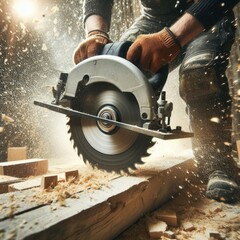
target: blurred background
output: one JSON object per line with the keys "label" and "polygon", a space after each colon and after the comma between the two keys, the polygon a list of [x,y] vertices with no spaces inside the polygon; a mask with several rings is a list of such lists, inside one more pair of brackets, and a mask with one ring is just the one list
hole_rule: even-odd
{"label": "blurred background", "polygon": [[[5,130],[0,136],[0,161],[6,161],[7,157],[7,147],[28,146],[28,158],[39,157],[61,157],[64,155],[75,158],[76,154],[71,145],[67,131],[66,123],[67,121],[66,117],[38,107],[33,104],[34,100],[46,101],[50,103],[53,99],[51,89],[56,85],[61,72],[68,72],[74,65],[72,59],[73,52],[77,45],[85,38],[85,34],[82,22],[82,8],[83,0],[73,0],[69,1],[59,0],[1,0],[0,7],[0,111],[14,119],[14,123],[10,125],[5,126]],[[114,13],[115,19],[112,23],[112,29],[111,36],[113,40],[117,39],[124,30],[128,27],[139,12],[137,8],[137,4],[129,5],[130,1],[120,1],[116,5]]]}
{"label": "blurred background", "polygon": [[[67,133],[67,120],[65,116],[38,107],[33,104],[34,100],[45,101],[49,103],[53,100],[52,93],[52,86],[56,85],[61,72],[69,72],[74,65],[72,59],[73,51],[77,46],[85,37],[85,33],[83,28],[82,9],[83,0],[72,0],[68,1],[60,0],[1,0],[0,7],[0,112],[7,114],[14,119],[14,123],[5,127],[5,131],[0,136],[0,161],[6,161],[7,157],[6,152],[8,147],[28,146],[28,158],[40,158],[77,159],[77,155],[72,146]],[[120,1],[115,1],[110,37],[114,41],[118,40],[121,34],[131,25],[133,21],[140,13],[138,0],[124,0]],[[172,120],[173,128],[176,125],[182,125],[184,130],[188,130],[188,118],[185,112],[185,107],[178,94],[178,69],[170,74],[166,88],[168,100],[174,102],[174,110]],[[189,148],[191,142],[187,141],[179,143],[181,148]]]}

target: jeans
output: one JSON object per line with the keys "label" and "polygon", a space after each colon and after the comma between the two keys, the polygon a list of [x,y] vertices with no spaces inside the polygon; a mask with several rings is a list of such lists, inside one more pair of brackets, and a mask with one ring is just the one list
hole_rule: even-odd
{"label": "jeans", "polygon": [[[229,93],[228,80],[225,73],[228,63],[228,58],[232,44],[233,44],[235,31],[232,22],[234,18],[233,14],[229,14],[210,30],[201,34],[182,49],[183,50],[170,66],[171,71],[180,64],[179,79],[179,87],[180,95],[186,104],[187,113],[189,114],[191,127],[194,134],[192,142],[193,151],[198,164],[198,168],[200,175],[206,177],[215,170],[222,170],[231,175],[235,164],[231,154],[232,150],[231,137],[232,132],[231,119],[231,97]],[[141,15],[134,23],[122,36],[120,40],[123,41],[127,40],[133,41],[141,34],[149,34],[158,32],[172,23],[151,19]]]}

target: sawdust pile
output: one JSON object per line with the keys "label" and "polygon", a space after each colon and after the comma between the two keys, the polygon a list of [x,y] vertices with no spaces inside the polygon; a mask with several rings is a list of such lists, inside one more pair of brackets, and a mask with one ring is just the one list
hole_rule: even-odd
{"label": "sawdust pile", "polygon": [[[18,209],[21,209],[23,205],[35,207],[40,205],[50,205],[51,212],[58,209],[56,208],[67,206],[66,199],[71,198],[79,198],[79,193],[85,191],[89,191],[89,192],[98,190],[105,186],[107,187],[111,179],[118,177],[117,175],[113,173],[111,174],[104,171],[99,170],[95,169],[93,170],[89,169],[89,171],[84,171],[84,175],[80,175],[78,179],[69,179],[67,182],[60,179],[57,186],[55,188],[51,188],[44,190],[39,187],[24,191],[27,194],[18,194],[18,192],[9,194],[9,201],[0,200],[0,209],[1,213],[6,217],[11,217],[18,212]],[[81,199],[79,199],[79,203],[81,203]]]}
{"label": "sawdust pile", "polygon": [[65,199],[70,198],[78,198],[77,193],[84,191],[92,191],[97,190],[104,186],[108,185],[110,179],[112,179],[117,176],[113,175],[115,174],[110,174],[104,171],[98,170],[89,170],[89,172],[84,172],[84,175],[80,175],[79,179],[71,179],[67,182],[59,182],[57,186],[55,188],[51,189],[43,190],[39,189],[35,189],[35,193],[30,200],[31,201],[37,202],[41,204],[59,203],[60,206],[65,206]]}
{"label": "sawdust pile", "polygon": [[[117,238],[114,240],[128,240],[132,239],[139,240],[152,240],[157,238],[151,238],[148,229],[147,223],[149,219],[155,219],[159,211],[175,211],[177,218],[178,226],[173,226],[167,225],[166,232],[168,233],[172,233],[172,239],[184,240],[204,240],[215,239],[238,240],[240,239],[240,203],[234,205],[226,204],[207,199],[204,195],[205,190],[203,186],[198,188],[185,189],[179,194],[161,208],[142,218],[138,222],[123,233]],[[162,233],[162,236],[156,239],[171,239]]]}

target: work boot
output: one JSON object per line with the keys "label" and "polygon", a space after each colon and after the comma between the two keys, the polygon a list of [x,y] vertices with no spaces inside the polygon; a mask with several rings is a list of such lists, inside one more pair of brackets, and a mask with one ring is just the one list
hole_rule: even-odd
{"label": "work boot", "polygon": [[208,183],[207,188],[206,195],[208,198],[223,202],[229,203],[233,203],[239,200],[239,188],[237,184],[234,180],[229,178],[227,174],[226,175],[223,171],[217,170],[210,174]]}

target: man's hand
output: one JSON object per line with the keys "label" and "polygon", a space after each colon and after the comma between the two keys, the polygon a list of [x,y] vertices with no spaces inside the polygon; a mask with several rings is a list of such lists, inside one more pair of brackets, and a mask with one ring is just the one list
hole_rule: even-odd
{"label": "man's hand", "polygon": [[89,32],[87,39],[86,39],[82,42],[79,45],[74,52],[74,63],[77,64],[83,60],[90,57],[100,54],[103,48],[106,44],[111,42],[107,33],[104,32],[99,30],[96,30]]}
{"label": "man's hand", "polygon": [[181,50],[181,46],[176,38],[172,32],[168,28],[164,28],[163,30],[157,33],[153,34],[144,35],[140,35],[133,44],[132,44],[127,53],[127,59],[135,64],[141,68],[145,70],[149,70],[153,73],[155,73],[161,68],[165,65],[169,63],[179,54]]}

